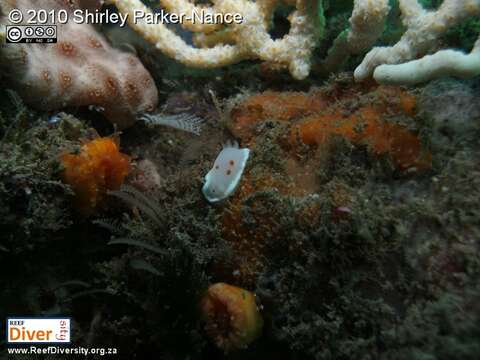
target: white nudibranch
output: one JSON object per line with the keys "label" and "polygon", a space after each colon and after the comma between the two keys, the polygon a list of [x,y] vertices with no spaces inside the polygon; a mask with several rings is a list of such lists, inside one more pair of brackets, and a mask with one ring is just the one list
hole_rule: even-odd
{"label": "white nudibranch", "polygon": [[233,143],[228,143],[224,145],[222,150],[217,157],[212,168],[205,177],[205,183],[202,189],[202,191],[206,199],[210,202],[217,202],[222,200],[231,195],[235,190],[240,180],[250,153],[250,149],[240,149],[237,142]]}

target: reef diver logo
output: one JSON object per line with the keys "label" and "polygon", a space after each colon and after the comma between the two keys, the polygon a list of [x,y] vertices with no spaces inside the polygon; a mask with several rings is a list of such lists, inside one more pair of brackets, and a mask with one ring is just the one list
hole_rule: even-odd
{"label": "reef diver logo", "polygon": [[34,343],[70,343],[71,326],[71,322],[70,318],[18,318],[7,318],[7,343],[11,344]]}

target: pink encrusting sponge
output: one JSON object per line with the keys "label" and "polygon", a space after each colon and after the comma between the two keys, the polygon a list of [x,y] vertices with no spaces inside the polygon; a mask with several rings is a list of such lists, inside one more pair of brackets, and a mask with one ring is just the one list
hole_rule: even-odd
{"label": "pink encrusting sponge", "polygon": [[28,19],[28,10],[42,9],[55,12],[66,11],[70,14],[68,22],[62,25],[56,20],[58,42],[54,44],[0,44],[0,65],[6,69],[7,79],[29,105],[40,110],[56,110],[66,107],[92,106],[104,114],[107,119],[121,129],[132,125],[138,114],[155,110],[158,100],[157,89],[152,77],[135,55],[112,48],[103,37],[91,25],[74,22],[73,12],[76,8],[67,0],[1,0],[0,26],[9,25],[6,14],[12,9],[18,9],[24,13],[24,22]]}

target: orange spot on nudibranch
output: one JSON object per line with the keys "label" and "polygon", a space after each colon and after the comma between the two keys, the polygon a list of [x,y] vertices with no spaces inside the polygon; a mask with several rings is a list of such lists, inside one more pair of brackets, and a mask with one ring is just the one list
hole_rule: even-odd
{"label": "orange spot on nudibranch", "polygon": [[235,162],[232,160],[229,161],[230,166],[234,166]]}
{"label": "orange spot on nudibranch", "polygon": [[231,170],[227,170],[226,173],[226,175],[230,175],[231,174]]}

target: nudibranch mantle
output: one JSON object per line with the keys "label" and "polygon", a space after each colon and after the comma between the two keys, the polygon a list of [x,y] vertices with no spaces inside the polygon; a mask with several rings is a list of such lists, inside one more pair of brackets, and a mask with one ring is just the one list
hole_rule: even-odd
{"label": "nudibranch mantle", "polygon": [[240,149],[238,143],[234,142],[235,143],[226,143],[214,162],[213,168],[209,171],[205,177],[205,183],[202,189],[203,194],[208,201],[212,203],[220,201],[231,195],[235,190],[240,180],[250,153],[250,149]]}

